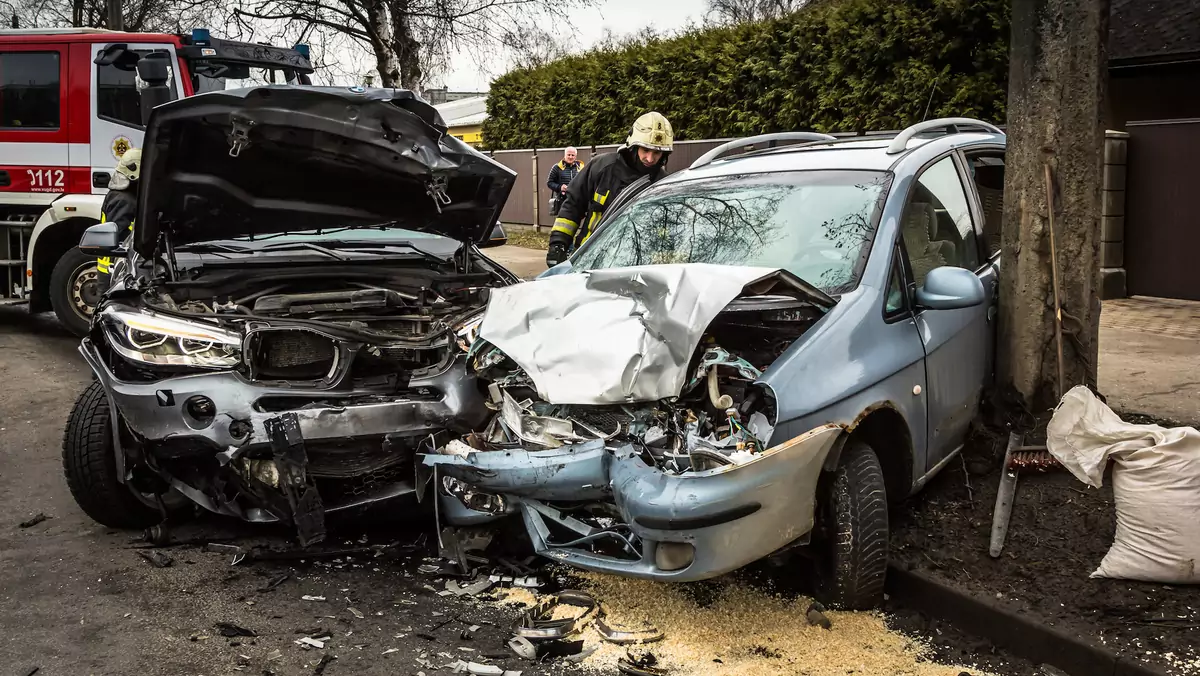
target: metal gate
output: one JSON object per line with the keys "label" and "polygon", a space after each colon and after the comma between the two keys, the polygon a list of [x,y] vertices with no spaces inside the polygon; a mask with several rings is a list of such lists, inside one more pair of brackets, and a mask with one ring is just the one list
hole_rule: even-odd
{"label": "metal gate", "polygon": [[1196,195],[1200,185],[1200,119],[1129,122],[1126,129],[1130,133],[1125,213],[1124,257],[1128,294],[1200,301],[1200,266],[1196,262],[1200,248],[1200,217],[1197,213]]}

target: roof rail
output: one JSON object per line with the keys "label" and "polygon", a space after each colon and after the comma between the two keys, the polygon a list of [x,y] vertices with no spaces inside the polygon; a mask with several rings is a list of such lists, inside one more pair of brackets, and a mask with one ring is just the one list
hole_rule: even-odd
{"label": "roof rail", "polygon": [[740,148],[760,143],[771,143],[779,141],[804,141],[808,142],[831,141],[836,140],[835,136],[814,132],[778,132],[738,139],[727,142],[707,152],[697,159],[690,165],[689,169],[695,169],[707,165],[725,153],[736,148]]}
{"label": "roof rail", "polygon": [[937,129],[946,129],[949,134],[959,133],[959,127],[969,127],[980,128],[989,132],[1003,134],[1004,132],[994,125],[983,121],[970,118],[942,118],[917,123],[905,129],[898,134],[889,145],[886,151],[888,155],[902,153],[907,148],[907,143],[919,133]]}

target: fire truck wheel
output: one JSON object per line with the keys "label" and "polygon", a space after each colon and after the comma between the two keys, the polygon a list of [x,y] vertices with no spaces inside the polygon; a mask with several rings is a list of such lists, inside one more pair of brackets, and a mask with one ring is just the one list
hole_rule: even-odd
{"label": "fire truck wheel", "polygon": [[70,331],[76,335],[83,336],[88,332],[93,311],[100,298],[103,290],[99,288],[96,258],[82,253],[76,248],[72,248],[63,255],[55,266],[51,276],[49,294],[52,307],[59,321]]}

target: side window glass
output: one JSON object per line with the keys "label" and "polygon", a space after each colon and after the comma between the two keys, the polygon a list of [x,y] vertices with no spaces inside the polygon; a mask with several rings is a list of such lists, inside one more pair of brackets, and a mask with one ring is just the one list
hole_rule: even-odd
{"label": "side window glass", "polygon": [[889,318],[901,314],[906,308],[906,291],[903,279],[902,269],[903,261],[897,248],[896,253],[892,258],[892,269],[887,292],[885,308],[885,316]]}
{"label": "side window glass", "polygon": [[971,172],[980,200],[983,217],[982,232],[985,255],[990,258],[1000,252],[1003,208],[1003,195],[1005,168],[1003,153],[973,155],[968,158]]}
{"label": "side window glass", "polygon": [[948,265],[974,270],[979,266],[978,248],[967,196],[952,157],[946,157],[925,170],[914,187],[902,223],[902,234],[909,257],[915,284],[921,285],[929,271],[937,267]]}
{"label": "side window glass", "polygon": [[[123,70],[115,65],[97,66],[97,113],[100,118],[128,126],[141,128],[140,98],[137,83],[136,73],[131,70]],[[172,100],[179,98],[174,78],[173,68],[169,79]],[[142,57],[152,52],[169,53],[164,50],[137,50]]]}
{"label": "side window glass", "polygon": [[60,127],[60,65],[58,52],[10,52],[0,54],[0,127],[11,129],[54,130]]}

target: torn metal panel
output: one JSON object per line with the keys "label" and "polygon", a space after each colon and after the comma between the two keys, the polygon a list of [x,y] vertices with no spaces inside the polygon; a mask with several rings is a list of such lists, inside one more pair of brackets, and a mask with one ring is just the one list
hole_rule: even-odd
{"label": "torn metal panel", "polygon": [[493,291],[478,335],[517,363],[532,380],[541,399],[553,404],[608,404],[658,400],[679,395],[687,380],[689,363],[708,324],[749,286],[769,292],[786,288],[817,304],[833,303],[823,294],[797,287],[791,274],[774,269],[703,264],[673,264],[595,270],[584,273],[549,277]]}

